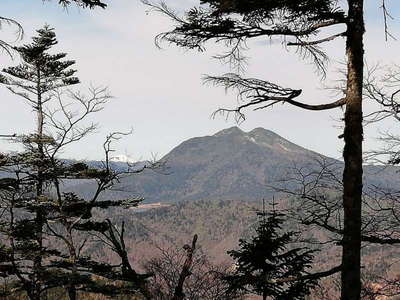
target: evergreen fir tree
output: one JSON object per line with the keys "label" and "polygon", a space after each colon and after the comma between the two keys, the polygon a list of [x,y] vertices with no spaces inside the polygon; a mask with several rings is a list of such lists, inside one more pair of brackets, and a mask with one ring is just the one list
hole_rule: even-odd
{"label": "evergreen fir tree", "polygon": [[[4,295],[21,292],[25,292],[31,300],[41,299],[50,289],[62,287],[66,289],[71,300],[76,299],[78,291],[94,292],[112,296],[126,293],[131,294],[139,291],[145,294],[145,275],[137,274],[129,262],[124,241],[124,231],[118,231],[110,221],[94,219],[93,209],[107,209],[111,207],[131,207],[136,205],[142,200],[138,198],[115,200],[99,200],[101,193],[111,187],[121,176],[139,172],[150,165],[138,167],[134,165],[128,166],[122,171],[114,171],[109,162],[109,156],[112,151],[111,143],[120,137],[122,133],[113,133],[108,136],[104,145],[105,160],[100,168],[91,167],[84,163],[67,162],[57,157],[66,146],[83,138],[97,127],[92,124],[85,126],[81,123],[87,116],[101,110],[110,97],[105,89],[91,89],[90,97],[65,89],[80,82],[74,75],[76,71],[70,68],[75,62],[71,60],[65,60],[66,53],[51,54],[47,53],[57,42],[54,30],[48,26],[39,30],[32,43],[16,48],[22,59],[22,63],[14,67],[5,68],[0,76],[0,83],[6,86],[14,94],[26,100],[36,114],[37,127],[34,133],[23,135],[15,135],[15,140],[23,143],[24,151],[14,154],[1,154],[0,159],[0,167],[9,177],[0,180],[0,199],[3,212],[1,216],[0,231],[3,243],[0,249],[0,276],[8,280],[8,284],[3,290]],[[112,248],[121,260],[121,265],[113,266],[104,261],[97,261],[81,252],[92,233],[96,234],[101,240]],[[63,180],[93,180],[96,184],[96,189],[90,199],[83,199],[74,193],[64,191]],[[75,110],[76,106],[69,108],[72,104],[79,105],[80,113]],[[69,96],[67,104],[64,96]]]}
{"label": "evergreen fir tree", "polygon": [[260,295],[265,299],[290,300],[298,299],[296,300],[304,299],[308,295],[310,290],[316,283],[315,279],[309,279],[303,276],[307,275],[306,270],[311,267],[314,251],[306,248],[290,248],[291,243],[296,235],[294,231],[283,232],[282,225],[285,221],[285,215],[273,209],[272,212],[261,211],[257,212],[258,220],[258,227],[255,229],[256,233],[249,242],[243,239],[239,240],[239,250],[232,250],[227,253],[236,261],[236,269],[232,275],[226,277],[232,291],[238,290],[253,293]]}

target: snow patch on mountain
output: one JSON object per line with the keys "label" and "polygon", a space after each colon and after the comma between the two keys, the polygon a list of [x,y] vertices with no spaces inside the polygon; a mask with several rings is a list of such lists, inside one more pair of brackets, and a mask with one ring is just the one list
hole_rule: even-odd
{"label": "snow patch on mountain", "polygon": [[131,157],[127,155],[120,154],[118,155],[112,156],[110,159],[110,161],[115,162],[133,163],[136,161]]}

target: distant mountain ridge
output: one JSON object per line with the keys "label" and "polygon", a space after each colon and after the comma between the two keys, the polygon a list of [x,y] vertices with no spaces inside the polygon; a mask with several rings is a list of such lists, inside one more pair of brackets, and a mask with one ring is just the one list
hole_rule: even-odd
{"label": "distant mountain ridge", "polygon": [[[214,135],[191,138],[181,143],[161,159],[166,165],[166,170],[156,172],[149,170],[122,179],[115,190],[106,194],[105,198],[122,198],[134,196],[144,196],[146,203],[165,202],[170,203],[182,201],[188,201],[209,199],[232,200],[245,200],[250,201],[270,197],[275,193],[269,186],[276,186],[278,182],[290,175],[294,167],[318,168],[318,161],[324,160],[329,163],[336,163],[339,179],[343,163],[302,147],[291,142],[271,131],[263,128],[256,128],[248,132],[243,131],[237,127],[231,127],[218,132]],[[364,166],[365,187],[372,185],[388,186],[395,188],[400,186],[398,167],[391,166],[386,168],[375,166]],[[80,190],[82,195],[91,192],[87,182],[73,188]],[[114,167],[123,169],[125,164],[120,162],[113,162]]]}
{"label": "distant mountain ridge", "polygon": [[[271,131],[261,128],[256,128],[248,132],[243,131],[237,127],[232,127],[218,132],[212,136],[196,137],[183,142],[161,159],[166,162],[168,175],[159,174],[148,170],[142,174],[124,179],[121,183],[121,188],[144,196],[148,202],[173,202],[185,200],[195,200],[215,198],[220,199],[253,200],[270,195],[272,191],[267,189],[267,185],[271,185],[285,176],[289,168],[295,165],[303,165],[311,163],[322,156],[315,152],[308,150],[289,141]],[[323,157],[329,160],[333,159]]]}

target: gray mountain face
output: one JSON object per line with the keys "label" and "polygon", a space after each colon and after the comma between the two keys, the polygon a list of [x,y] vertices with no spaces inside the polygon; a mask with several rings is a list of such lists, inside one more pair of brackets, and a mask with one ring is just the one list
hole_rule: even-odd
{"label": "gray mountain face", "polygon": [[[282,186],[281,180],[294,176],[294,168],[305,170],[319,170],[321,160],[333,165],[340,180],[344,163],[321,155],[292,143],[273,132],[262,128],[257,128],[249,132],[244,132],[235,126],[221,131],[211,136],[192,138],[182,143],[161,159],[166,163],[166,170],[156,171],[147,170],[142,173],[123,178],[113,191],[105,193],[104,198],[112,199],[136,196],[143,196],[147,202],[172,202],[210,199],[231,200],[259,200],[263,198],[269,198],[276,193],[271,187]],[[368,190],[372,186],[381,186],[385,188],[396,189],[400,186],[400,178],[397,167],[364,166],[364,189]],[[94,191],[94,186],[88,182],[84,182],[75,186],[71,189],[83,196],[90,196]],[[114,168],[124,168],[124,163],[115,163]]]}
{"label": "gray mountain face", "polygon": [[232,127],[221,131],[211,136],[192,138],[182,143],[161,159],[166,162],[167,170],[167,175],[159,174],[149,171],[133,177],[125,178],[121,184],[122,189],[129,191],[134,191],[144,196],[148,202],[172,202],[184,200],[194,200],[215,198],[220,199],[253,200],[272,195],[272,191],[267,187],[286,177],[291,167],[311,164],[323,156],[292,143],[271,131],[259,127],[247,133],[236,127]]}

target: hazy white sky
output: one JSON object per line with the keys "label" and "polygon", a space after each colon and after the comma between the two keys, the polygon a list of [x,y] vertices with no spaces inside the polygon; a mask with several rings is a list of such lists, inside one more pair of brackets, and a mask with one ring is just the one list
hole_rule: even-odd
{"label": "hazy white sky", "polygon": [[[107,86],[114,98],[106,108],[95,117],[101,126],[97,133],[69,150],[64,156],[92,159],[101,159],[100,147],[105,136],[110,131],[134,129],[134,134],[126,138],[118,144],[117,153],[128,154],[137,159],[149,158],[153,152],[161,157],[184,140],[192,137],[214,134],[217,130],[236,125],[233,119],[226,120],[222,117],[210,119],[211,112],[220,107],[233,107],[236,102],[235,94],[225,94],[224,89],[202,85],[201,77],[205,74],[218,75],[229,71],[228,67],[211,58],[219,49],[211,44],[206,53],[190,52],[166,44],[162,51],[154,46],[154,35],[170,28],[170,23],[165,17],[152,13],[138,0],[108,0],[108,9],[82,10],[72,7],[67,11],[58,6],[56,0],[50,2],[37,0],[1,0],[1,14],[19,21],[25,28],[25,38],[21,43],[28,43],[35,30],[47,23],[56,29],[59,42],[56,50],[69,53],[68,58],[75,59],[83,91],[89,84]],[[265,79],[290,87],[303,89],[301,100],[310,103],[327,102],[336,99],[323,89],[324,84],[328,84],[337,78],[338,61],[344,61],[344,41],[339,40],[327,45],[326,49],[331,57],[328,79],[323,83],[315,74],[312,65],[298,57],[293,48],[289,53],[278,43],[270,45],[261,41],[249,42],[247,76]],[[339,120],[342,114],[341,110],[325,112],[309,112],[287,106],[278,106],[268,110],[248,113],[247,120],[239,126],[246,131],[259,127],[270,129],[293,142],[326,155],[339,158],[341,154],[342,142],[337,137],[341,132]],[[379,0],[367,0],[366,12],[367,16],[366,52],[368,63],[382,62],[388,64],[399,63],[400,41],[385,42]],[[0,88],[0,96],[3,102],[0,123],[1,133],[25,132],[33,127],[31,112],[21,101],[8,93],[4,88]],[[366,129],[365,142],[366,148],[376,147],[377,130],[398,129],[400,124],[385,122],[376,127]],[[390,21],[391,31],[396,37],[400,37],[400,3],[396,0],[388,0],[394,19]],[[166,0],[177,10],[198,2],[191,0]],[[2,39],[10,39],[14,28],[4,26],[0,32]],[[7,66],[14,63],[4,55],[0,55],[0,66]],[[7,145],[1,141],[1,145],[4,149]]]}

